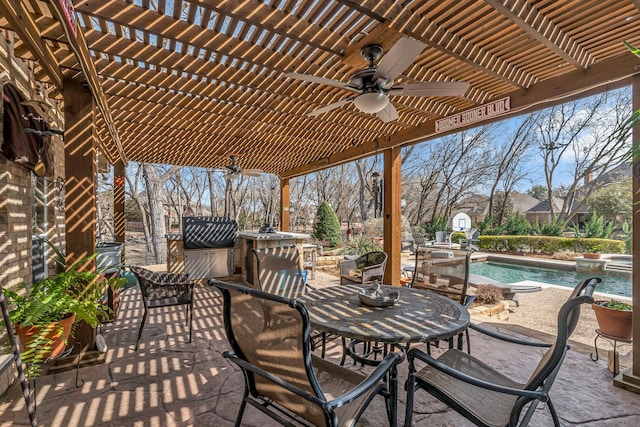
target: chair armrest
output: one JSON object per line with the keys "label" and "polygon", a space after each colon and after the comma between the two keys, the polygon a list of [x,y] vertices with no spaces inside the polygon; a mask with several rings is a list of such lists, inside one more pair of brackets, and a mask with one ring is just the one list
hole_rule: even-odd
{"label": "chair armrest", "polygon": [[370,375],[353,389],[327,402],[327,405],[334,407],[340,407],[353,401],[361,396],[377,384],[390,370],[395,368],[396,364],[400,361],[401,357],[399,354],[391,352],[387,355]]}
{"label": "chair armrest", "polygon": [[357,267],[356,261],[354,260],[344,260],[340,262],[340,272],[341,276],[345,276],[349,275],[349,271],[351,270],[355,270]]}
{"label": "chair armrest", "polygon": [[477,331],[493,338],[512,343],[522,345],[537,347],[551,347],[551,344],[547,343],[534,342],[522,340],[507,336],[484,328],[470,322],[469,328]]}
{"label": "chair armrest", "polygon": [[464,306],[467,310],[475,300],[475,295],[466,295],[465,300]]}
{"label": "chair armrest", "polygon": [[234,351],[223,351],[223,356],[235,363],[243,369],[259,375],[288,390],[295,394],[300,396],[320,406],[324,406],[325,402],[317,397],[298,387],[256,366],[251,364],[237,356]]}
{"label": "chair armrest", "polygon": [[544,401],[548,400],[546,392],[527,390],[503,386],[485,381],[474,377],[453,368],[443,363],[422,351],[417,348],[411,348],[407,355],[410,365],[410,370],[414,365],[414,359],[418,359],[426,363],[430,366],[452,377],[464,382],[484,389],[511,395],[519,396],[523,396]]}

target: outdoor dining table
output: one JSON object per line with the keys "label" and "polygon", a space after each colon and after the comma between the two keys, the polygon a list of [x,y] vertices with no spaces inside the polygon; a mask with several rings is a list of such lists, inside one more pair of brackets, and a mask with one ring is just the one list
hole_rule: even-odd
{"label": "outdoor dining table", "polygon": [[[352,339],[352,342],[377,343],[405,348],[412,343],[427,343],[449,338],[458,334],[468,327],[470,320],[468,310],[458,303],[446,297],[434,293],[411,288],[382,285],[382,289],[391,289],[399,292],[399,299],[394,305],[387,307],[374,307],[363,304],[358,297],[358,291],[370,287],[366,285],[340,285],[310,291],[300,298],[307,308],[312,327],[318,331]],[[356,355],[355,360],[363,363],[372,364],[362,360]],[[348,350],[354,351],[351,346]]]}

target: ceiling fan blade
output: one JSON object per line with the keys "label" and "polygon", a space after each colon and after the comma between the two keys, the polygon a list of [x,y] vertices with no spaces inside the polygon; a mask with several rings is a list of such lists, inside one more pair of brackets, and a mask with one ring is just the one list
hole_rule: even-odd
{"label": "ceiling fan blade", "polygon": [[345,83],[335,80],[316,76],[297,73],[292,72],[284,75],[287,77],[299,80],[307,81],[319,84],[322,84],[340,88],[358,92],[358,90],[349,86]]}
{"label": "ceiling fan blade", "polygon": [[264,172],[260,169],[244,169],[240,172],[244,175],[249,176],[259,176]]}
{"label": "ceiling fan blade", "polygon": [[470,84],[466,82],[421,82],[419,83],[415,83],[393,87],[386,92],[390,95],[407,96],[415,96],[419,97],[430,96],[463,96]]}
{"label": "ceiling fan blade", "polygon": [[397,110],[393,105],[393,104],[389,102],[385,108],[377,113],[376,113],[379,118],[385,123],[393,121],[398,119],[399,115]]}
{"label": "ceiling fan blade", "polygon": [[408,68],[423,50],[426,45],[419,41],[406,37],[402,37],[383,57],[380,61],[372,81],[376,81],[380,78],[384,79],[390,84],[394,79]]}
{"label": "ceiling fan blade", "polygon": [[315,110],[307,114],[308,117],[315,117],[326,112],[328,112],[335,109],[347,104],[353,101],[354,97],[351,97],[328,105]]}

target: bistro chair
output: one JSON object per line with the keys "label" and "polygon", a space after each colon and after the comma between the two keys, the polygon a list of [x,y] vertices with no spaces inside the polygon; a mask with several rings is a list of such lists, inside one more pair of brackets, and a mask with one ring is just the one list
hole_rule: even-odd
{"label": "bistro chair", "polygon": [[139,329],[135,349],[137,351],[139,342],[141,338],[143,329],[147,318],[149,309],[182,305],[186,305],[186,322],[189,328],[189,343],[192,339],[192,326],[194,294],[193,292],[194,283],[188,279],[188,274],[164,273],[154,272],[141,267],[133,266],[129,267],[135,276],[140,286],[144,308],[144,312]]}
{"label": "bistro chair", "polygon": [[[261,290],[287,298],[297,298],[304,294],[309,289],[313,290],[313,287],[305,283],[304,277],[300,265],[301,263],[298,248],[294,245],[269,248],[251,249],[257,261],[258,277],[258,285]],[[324,358],[326,353],[326,344],[327,340],[333,340],[338,338],[337,336],[329,335],[323,332],[314,332],[312,335],[312,343],[314,350],[319,344],[321,347],[321,357]],[[345,339],[341,337],[342,341],[343,349],[346,344]]]}
{"label": "bistro chair", "polygon": [[[415,393],[417,389],[423,389],[455,410],[478,426],[527,426],[539,402],[546,403],[552,417],[554,426],[560,426],[559,418],[549,396],[549,392],[569,348],[567,341],[574,330],[580,315],[580,305],[594,302],[592,295],[600,278],[589,278],[577,285],[569,298],[561,308],[558,315],[558,333],[554,344],[534,343],[516,339],[486,330],[475,325],[470,325],[473,329],[492,337],[514,344],[548,348],[527,382],[523,384],[514,381],[479,359],[456,349],[449,349],[436,359],[416,348],[408,350],[409,374],[406,382],[407,400],[405,426],[411,426]],[[417,370],[416,359],[427,364],[424,368]],[[530,405],[521,420],[521,414],[526,405]]]}
{"label": "bistro chair", "polygon": [[258,276],[258,285],[263,291],[289,298],[297,298],[309,289],[314,289],[310,285],[306,284],[301,267],[301,262],[298,249],[295,245],[268,248],[251,249],[257,261]]}
{"label": "bistro chair", "polygon": [[[422,248],[416,251],[414,268],[410,287],[422,289],[449,297],[468,309],[476,297],[468,294],[469,280],[469,273],[472,251],[448,250],[441,250],[429,248]],[[462,349],[463,333],[458,335],[457,349]],[[464,333],[466,336],[467,350],[470,354],[470,345],[468,328]],[[450,347],[453,343],[453,337],[450,341]]]}
{"label": "bistro chair", "polygon": [[226,335],[232,349],[223,353],[224,357],[237,364],[243,372],[245,380],[244,394],[236,418],[235,425],[240,426],[247,403],[284,425],[291,425],[295,422],[305,425],[326,426],[353,426],[376,395],[381,395],[385,400],[389,424],[395,426],[397,417],[397,379],[396,364],[400,357],[396,354],[389,354],[369,376],[342,367],[318,357],[311,352],[310,323],[307,310],[299,300],[286,298],[256,289],[210,279],[208,283],[218,288],[224,297],[223,318]]}
{"label": "bistro chair", "polygon": [[341,285],[348,284],[365,284],[372,283],[376,280],[382,281],[383,279],[387,258],[387,254],[381,251],[373,251],[361,256],[354,260],[345,260],[340,262],[340,271]]}

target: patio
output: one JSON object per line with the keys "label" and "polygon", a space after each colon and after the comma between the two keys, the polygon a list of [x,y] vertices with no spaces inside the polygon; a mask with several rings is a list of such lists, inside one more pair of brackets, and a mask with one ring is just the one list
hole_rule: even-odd
{"label": "patio", "polygon": [[[232,425],[242,396],[243,384],[242,374],[220,354],[229,348],[222,326],[221,297],[216,290],[201,283],[196,286],[193,343],[187,343],[187,332],[180,320],[185,316],[180,308],[152,311],[145,328],[138,352],[133,350],[142,309],[139,290],[133,287],[124,292],[121,311],[117,322],[104,326],[103,333],[108,345],[105,363],[80,369],[80,377],[85,383],[79,388],[74,387],[75,373],[71,371],[43,377],[37,381],[38,420],[42,425],[59,426],[125,425],[132,426],[158,425],[169,426],[210,425],[223,426]],[[551,392],[564,425],[633,426],[640,424],[640,396],[613,386],[605,361],[592,362],[587,353],[570,351]],[[522,380],[527,378],[540,357],[539,350],[527,354],[511,347],[493,346],[487,339],[472,332],[472,351],[477,355],[481,353],[491,366],[513,366],[506,373]],[[470,425],[467,421],[423,392],[418,394],[418,403],[414,418],[414,425],[453,426]],[[28,420],[19,387],[16,383],[0,401],[0,426],[28,425]],[[378,426],[386,424],[382,399],[374,402],[358,425]],[[250,407],[244,415],[243,426],[274,426],[274,421]],[[407,369],[406,362],[400,365],[399,408],[399,423],[403,423],[405,395],[403,387]],[[546,408],[542,407],[535,414],[531,426],[546,426],[550,421]],[[330,348],[329,358],[339,361],[340,349]],[[333,284],[321,272],[323,285]],[[500,327],[501,332],[508,333],[508,329]]]}

